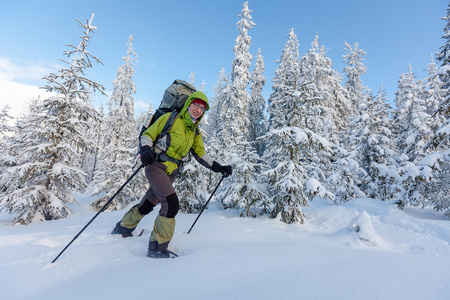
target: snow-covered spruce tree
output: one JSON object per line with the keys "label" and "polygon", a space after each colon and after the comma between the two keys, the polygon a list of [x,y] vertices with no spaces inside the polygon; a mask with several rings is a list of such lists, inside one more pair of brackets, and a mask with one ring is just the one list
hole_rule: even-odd
{"label": "snow-covered spruce tree", "polygon": [[[10,108],[7,104],[0,111],[0,151],[2,154],[0,157],[0,173],[3,173],[3,171],[6,167],[11,165],[14,161],[14,157],[11,157],[9,152],[7,148],[7,142],[9,138],[7,134],[13,132],[13,127],[7,123],[14,118],[9,114]],[[1,185],[0,190],[1,192]]]}
{"label": "snow-covered spruce tree", "polygon": [[[221,133],[226,133],[225,129],[226,125],[222,117],[223,110],[222,109],[223,104],[227,102],[227,95],[226,91],[229,83],[229,77],[223,68],[222,69],[218,76],[216,83],[213,87],[213,96],[210,100],[210,109],[206,115],[207,119],[207,124],[202,124],[206,133],[203,139],[208,148],[208,153],[214,160],[221,161],[225,157],[228,152],[225,147],[226,141],[225,143],[226,137]],[[213,176],[212,171],[206,176],[208,179],[208,185],[207,190],[210,191],[215,187],[220,179],[218,176]]]}
{"label": "snow-covered spruce tree", "polygon": [[188,78],[189,78],[189,85],[190,83],[193,87],[194,86],[195,80],[195,72],[194,72],[190,73],[190,74]]}
{"label": "snow-covered spruce tree", "polygon": [[270,116],[269,123],[269,131],[265,136],[266,147],[263,158],[267,165],[264,174],[273,203],[273,207],[270,216],[274,218],[279,216],[281,221],[287,223],[303,223],[305,218],[301,208],[309,205],[307,199],[316,196],[326,197],[328,192],[317,179],[308,177],[310,172],[308,163],[311,159],[312,154],[319,153],[327,147],[326,141],[305,127],[306,107],[305,103],[311,99],[307,83],[301,81],[299,66],[298,41],[293,29],[291,29],[273,80],[273,92],[269,98],[268,112]]}
{"label": "snow-covered spruce tree", "polygon": [[365,197],[366,195],[360,188],[362,182],[366,174],[359,164],[353,152],[349,152],[345,148],[335,145],[333,152],[335,159],[331,167],[331,172],[326,181],[328,190],[334,195],[333,202],[336,204],[341,204],[357,198]]}
{"label": "snow-covered spruce tree", "polygon": [[[24,184],[17,178],[10,178],[11,174],[20,174],[20,171],[23,170],[22,166],[26,161],[30,161],[27,151],[28,143],[34,150],[35,144],[38,144],[39,140],[36,142],[34,129],[39,127],[39,120],[37,124],[34,119],[41,120],[39,106],[42,103],[38,97],[29,101],[26,112],[21,115],[16,121],[13,127],[13,134],[10,136],[4,136],[3,138],[4,146],[1,158],[1,165],[2,169],[0,175],[0,189],[2,192],[11,193]],[[14,202],[6,198],[6,194],[1,193],[0,196],[0,208],[3,210],[7,210],[12,213],[18,208],[12,205],[8,205],[9,202]]]}
{"label": "snow-covered spruce tree", "polygon": [[374,96],[369,92],[365,93],[364,101],[361,101],[359,106],[360,114],[353,122],[359,124],[352,127],[359,129],[352,133],[351,139],[356,146],[355,150],[356,156],[360,158],[361,167],[365,170],[366,174],[365,180],[360,186],[367,196],[384,200],[394,200],[400,198],[401,186],[400,188],[401,178],[398,172],[396,159],[398,154],[395,150],[395,141],[392,140],[389,115],[391,108],[386,97],[386,91],[381,87],[378,95]]}
{"label": "snow-covered spruce tree", "polygon": [[271,217],[274,218],[279,215],[281,221],[289,224],[294,223],[303,223],[305,218],[301,208],[302,207],[308,206],[308,200],[318,196],[322,198],[332,197],[319,181],[313,177],[307,176],[311,172],[309,162],[313,153],[318,153],[327,149],[327,141],[306,128],[301,128],[302,118],[304,118],[304,113],[302,110],[303,103],[299,100],[305,96],[305,89],[300,88],[304,90],[300,94],[293,94],[290,99],[284,99],[287,105],[279,105],[289,110],[280,110],[280,113],[288,115],[288,122],[284,127],[270,129],[266,137],[266,149],[263,159],[269,166],[268,170],[263,173],[267,179],[274,206],[271,213]]}
{"label": "snow-covered spruce tree", "polygon": [[350,120],[348,128],[342,139],[343,146],[353,154],[357,146],[357,138],[355,141],[355,133],[360,133],[362,129],[363,125],[359,117],[360,111],[365,109],[368,105],[367,104],[368,99],[372,99],[367,90],[363,85],[361,78],[367,71],[367,69],[362,62],[366,53],[366,52],[359,48],[358,42],[355,44],[353,49],[348,43],[345,43],[346,47],[345,49],[349,51],[349,54],[343,56],[346,66],[343,70],[347,78],[345,85],[346,93],[351,105],[351,116],[349,116],[349,120]]}
{"label": "snow-covered spruce tree", "polygon": [[[100,152],[100,167],[95,171],[94,183],[94,194],[97,195],[103,193],[105,194],[91,204],[94,209],[101,209],[105,204],[114,194],[119,186],[129,178],[134,171],[132,168],[134,164],[137,151],[136,135],[136,122],[134,118],[134,103],[133,94],[137,91],[133,79],[135,73],[134,68],[137,57],[132,44],[134,38],[132,34],[128,40],[127,46],[128,46],[127,54],[123,59],[124,63],[117,70],[117,77],[113,81],[113,91],[108,103],[109,111],[106,121],[106,127],[103,132],[104,136],[104,142]],[[140,191],[136,195],[132,189],[130,184],[124,188],[114,199],[106,210],[116,210],[121,209],[133,201],[139,198],[145,190]]]}
{"label": "snow-covered spruce tree", "polygon": [[400,163],[399,172],[402,177],[402,183],[403,193],[402,200],[398,202],[400,208],[407,205],[418,206],[427,206],[428,202],[426,188],[426,184],[431,180],[429,167],[420,163],[421,159],[427,154],[423,151],[428,147],[424,147],[429,141],[432,134],[430,121],[430,117],[426,112],[426,107],[423,98],[424,93],[422,84],[415,81],[415,75],[410,65],[407,73],[401,74],[395,100],[397,109],[394,113],[394,128],[396,135],[397,148],[401,155],[398,160]]}
{"label": "snow-covered spruce tree", "polygon": [[359,102],[363,97],[364,87],[361,78],[367,71],[367,69],[363,63],[364,58],[363,57],[367,54],[364,50],[360,49],[357,42],[352,48],[346,41],[345,43],[345,48],[349,53],[343,56],[346,65],[343,70],[344,74],[345,74],[347,79],[344,86],[347,93],[348,98],[350,102],[351,112],[352,118],[354,118],[359,114],[358,107]]}
{"label": "snow-covered spruce tree", "polygon": [[97,123],[88,128],[85,134],[86,139],[94,141],[95,147],[93,151],[86,152],[82,154],[81,168],[86,174],[86,180],[89,186],[92,183],[94,176],[95,171],[97,170],[100,147],[103,145],[103,141],[105,129],[105,116],[102,102],[98,108],[100,119]]}
{"label": "snow-covered spruce tree", "polygon": [[224,148],[222,147],[223,143],[222,135],[220,133],[225,131],[225,125],[222,119],[223,107],[227,100],[227,96],[226,92],[229,82],[229,77],[226,73],[223,67],[218,76],[216,83],[213,87],[213,91],[214,95],[212,99],[210,99],[210,109],[206,116],[208,119],[208,123],[206,127],[206,131],[208,132],[208,139],[205,140],[205,143],[209,145],[213,151],[211,151],[211,155],[217,155],[216,159],[224,155],[219,151]]}
{"label": "snow-covered spruce tree", "polygon": [[265,117],[265,104],[266,102],[262,94],[262,91],[265,84],[266,79],[264,76],[264,72],[265,68],[263,58],[261,54],[261,50],[259,48],[256,58],[255,67],[253,72],[251,75],[251,83],[250,87],[251,93],[251,101],[249,109],[250,131],[249,135],[249,139],[254,145],[258,154],[262,155],[264,151],[264,146],[262,142],[262,139],[258,140],[258,138],[265,134],[267,126],[267,121]]}
{"label": "snow-covered spruce tree", "polygon": [[[247,32],[255,25],[250,14],[251,12],[248,7],[248,2],[244,2],[242,12],[239,16],[242,18],[237,22],[239,34],[236,40],[236,44],[233,49],[235,57],[232,63],[231,79],[224,92],[224,101],[222,106],[220,119],[222,123],[220,133],[219,131],[220,138],[223,142],[224,149],[222,161],[228,162],[237,153],[241,153],[239,149],[246,149],[242,143],[249,142],[249,128],[250,124],[249,115],[249,109],[251,98],[247,90],[251,78],[249,69],[251,64],[252,56],[249,52],[249,48],[251,43],[251,38]],[[224,200],[224,195],[223,191],[218,191],[217,195],[218,199]],[[236,207],[237,203],[223,203],[225,207]],[[244,182],[245,178],[237,178],[233,175],[233,184],[238,180]],[[227,178],[224,182],[225,187],[232,178]],[[237,165],[233,165],[233,169],[236,170],[242,166]],[[241,157],[250,157],[250,155],[246,154]]]}
{"label": "snow-covered spruce tree", "polygon": [[[287,116],[279,111],[284,108],[278,105],[284,105],[284,99],[294,94],[300,95],[299,89],[297,88],[298,80],[300,76],[300,57],[298,49],[299,43],[293,27],[287,36],[288,40],[285,45],[281,57],[277,62],[279,65],[275,72],[272,88],[273,91],[268,100],[268,107],[267,111],[269,115],[269,128],[282,128],[287,122]],[[308,84],[306,88],[311,87]]]}
{"label": "snow-covered spruce tree", "polygon": [[244,141],[240,141],[239,144],[241,147],[237,149],[237,152],[232,154],[231,163],[237,167],[234,170],[233,175],[228,181],[227,185],[221,190],[222,202],[225,208],[242,209],[240,216],[243,217],[256,217],[256,212],[253,208],[261,207],[265,208],[268,207],[270,199],[266,190],[266,184],[263,182],[264,178],[260,175],[261,167],[261,160],[259,156],[251,143]]}
{"label": "snow-covered spruce tree", "polygon": [[[425,147],[429,154],[422,159],[419,163],[427,172],[425,176],[419,177],[419,182],[426,199],[428,200],[426,204],[431,205],[436,211],[445,211],[446,216],[450,217],[450,148],[450,94],[447,92],[450,87],[450,73],[448,70],[450,59],[450,22],[450,3],[447,12],[447,18],[442,18],[448,22],[444,30],[445,34],[443,37],[446,41],[445,45],[441,47],[442,51],[438,55],[442,65],[438,69],[437,73],[441,82],[437,81],[434,76],[428,83],[433,80],[438,88],[432,88],[432,84],[427,85],[429,94],[433,90],[437,90],[444,89],[443,93],[445,98],[441,100],[437,109],[433,115],[434,119],[438,116],[446,120],[434,133],[432,137]],[[434,93],[434,97],[439,100],[440,93]],[[434,72],[430,71],[433,67],[430,63],[429,74]]]}
{"label": "snow-covered spruce tree", "polygon": [[99,119],[99,115],[89,101],[89,97],[92,92],[98,91],[103,92],[104,86],[85,77],[84,70],[92,67],[91,60],[100,62],[97,58],[88,52],[87,46],[92,34],[96,28],[92,24],[93,16],[86,24],[77,21],[85,32],[77,48],[69,43],[70,50],[65,53],[69,61],[61,60],[68,66],[59,70],[57,74],[52,73],[44,78],[47,82],[45,89],[55,95],[35,104],[31,112],[23,122],[22,126],[26,125],[27,129],[15,134],[14,138],[21,148],[21,153],[16,165],[8,169],[2,174],[1,181],[5,191],[1,196],[1,205],[11,213],[17,213],[14,223],[28,224],[35,220],[52,220],[66,217],[71,213],[68,204],[77,202],[70,192],[73,190],[83,190],[86,186],[86,174],[76,165],[80,160],[80,153],[95,149],[93,141],[86,140],[84,134],[91,124]]}
{"label": "snow-covered spruce tree", "polygon": [[[435,133],[425,148],[427,148],[436,152],[432,152],[426,156],[419,162],[419,166],[421,166],[428,172],[426,175],[421,177],[426,180],[420,181],[420,182],[426,198],[428,200],[427,204],[431,205],[436,211],[445,211],[447,216],[450,217],[450,149],[450,118],[435,132]],[[450,117],[450,105],[448,101],[443,103],[442,103],[438,109],[443,115]]]}
{"label": "snow-covered spruce tree", "polygon": [[11,132],[13,131],[12,126],[8,124],[8,121],[10,121],[14,118],[9,114],[10,109],[11,109],[9,105],[5,105],[0,111],[0,138],[4,136],[6,133]]}
{"label": "snow-covered spruce tree", "polygon": [[[357,180],[351,178],[353,172],[360,172],[358,167],[352,171],[348,168],[351,159],[341,147],[341,143],[344,139],[344,135],[348,127],[348,123],[351,113],[350,103],[345,95],[346,93],[341,84],[342,79],[339,73],[332,69],[332,61],[326,55],[326,48],[320,47],[318,37],[316,36],[307,54],[301,58],[299,76],[307,86],[309,91],[306,101],[304,103],[304,113],[303,126],[326,140],[328,144],[328,151],[322,151],[312,154],[308,162],[308,175],[321,183],[326,185],[327,193],[321,193],[328,197],[332,197],[331,191],[338,192],[340,198],[345,199],[358,194]],[[342,193],[342,186],[337,182],[342,181],[347,183],[349,191],[355,191],[348,194]],[[339,203],[342,200],[336,199]]]}
{"label": "snow-covered spruce tree", "polygon": [[[7,133],[11,133],[13,130],[12,126],[8,124],[8,121],[10,121],[14,118],[10,116],[9,112],[11,108],[7,105],[0,110],[0,150],[2,153],[6,153],[5,144],[5,137]],[[2,169],[2,162],[1,162],[3,158],[0,158],[0,172]]]}
{"label": "snow-covered spruce tree", "polygon": [[326,50],[324,46],[320,47],[318,34],[316,36],[309,50],[301,59],[300,66],[300,75],[303,79],[305,83],[310,83],[311,101],[306,102],[306,127],[321,136],[338,145],[342,134],[347,128],[351,110],[349,101],[345,96],[344,90],[341,84],[342,79],[340,74],[332,69],[332,60],[326,56]]}
{"label": "snow-covered spruce tree", "polygon": [[[247,32],[256,25],[251,19],[251,11],[248,7],[248,2],[244,2],[241,14],[238,16],[242,18],[237,22],[239,34],[236,40],[236,44],[233,49],[235,57],[232,63],[231,79],[226,91],[226,105],[222,105],[222,112],[221,121],[226,123],[222,126],[223,130],[220,134],[228,136],[227,139],[234,140],[239,136],[243,135],[245,141],[249,139],[249,107],[251,98],[247,90],[251,76],[249,69],[251,64],[252,56],[249,52],[251,42],[251,38]],[[235,143],[226,144],[230,154],[232,154]]]}
{"label": "snow-covered spruce tree", "polygon": [[443,29],[444,33],[442,37],[445,41],[444,45],[440,47],[441,51],[436,53],[438,62],[440,60],[440,65],[438,74],[443,84],[443,88],[450,91],[450,2],[447,8],[447,13],[446,17],[442,17],[442,20],[446,21],[446,24]]}
{"label": "snow-covered spruce tree", "polygon": [[431,61],[428,65],[428,75],[425,81],[425,88],[423,96],[425,100],[425,103],[427,108],[426,112],[431,116],[431,120],[432,130],[435,131],[441,127],[445,122],[447,118],[442,113],[439,109],[440,105],[445,102],[445,98],[448,93],[448,90],[443,88],[443,83],[438,75],[438,68],[433,60],[433,57],[431,57]]}
{"label": "snow-covered spruce tree", "polygon": [[[227,102],[227,95],[226,91],[229,83],[229,77],[223,68],[219,74],[215,85],[213,85],[213,97],[209,99],[210,101],[210,109],[206,115],[207,119],[207,123],[202,125],[205,129],[205,135],[203,139],[207,148],[207,152],[214,160],[221,161],[229,154],[225,147],[227,136],[222,133],[226,133],[225,129],[226,125],[222,117],[223,110],[222,109],[223,104]],[[219,176],[214,176],[212,172],[207,173],[209,174],[205,174],[208,183],[207,190],[210,191],[217,185],[220,178]]]}
{"label": "snow-covered spruce tree", "polygon": [[409,161],[416,162],[424,157],[423,148],[430,138],[432,133],[431,128],[431,116],[427,114],[425,102],[422,96],[424,94],[419,83],[415,82],[415,75],[410,65],[407,74],[403,73],[400,77],[395,101],[397,108],[394,119],[394,124],[396,131],[398,149],[409,158]]}
{"label": "snow-covered spruce tree", "polygon": [[180,200],[180,208],[181,212],[186,213],[199,213],[205,204],[207,200],[207,194],[205,190],[207,183],[204,176],[203,177],[200,170],[205,168],[201,166],[195,161],[190,162],[184,167],[182,175],[178,177],[174,185]]}

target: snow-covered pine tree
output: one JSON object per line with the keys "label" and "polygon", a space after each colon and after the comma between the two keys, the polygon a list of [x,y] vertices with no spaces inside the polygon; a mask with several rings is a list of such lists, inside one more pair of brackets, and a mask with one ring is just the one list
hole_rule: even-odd
{"label": "snow-covered pine tree", "polygon": [[359,164],[354,152],[350,152],[342,147],[334,145],[333,149],[334,157],[335,157],[331,168],[331,173],[327,179],[327,188],[334,194],[333,202],[337,204],[341,204],[357,198],[364,197],[367,195],[360,189],[361,183],[366,174]]}
{"label": "snow-covered pine tree", "polygon": [[440,60],[440,65],[438,74],[443,84],[443,88],[450,91],[450,33],[450,2],[447,8],[447,13],[446,17],[442,17],[442,20],[446,21],[446,24],[443,29],[444,33],[442,37],[445,41],[444,45],[440,47],[441,51],[436,53],[438,62]]}
{"label": "snow-covered pine tree", "polygon": [[347,93],[348,98],[350,102],[351,112],[352,118],[354,118],[359,114],[358,110],[359,102],[363,97],[364,87],[361,78],[367,71],[367,69],[363,63],[364,57],[367,53],[363,50],[359,48],[359,44],[357,43],[352,47],[345,41],[345,50],[349,52],[349,53],[343,56],[346,65],[343,70],[345,74],[347,79],[344,86]]}
{"label": "snow-covered pine tree", "polygon": [[222,199],[222,205],[226,208],[242,209],[240,216],[243,217],[256,217],[257,213],[254,209],[261,207],[265,208],[268,207],[270,199],[266,190],[266,185],[263,181],[264,179],[260,174],[262,166],[260,157],[250,142],[240,141],[239,144],[241,147],[237,149],[238,153],[232,153],[231,164],[238,166],[233,172],[233,176],[229,178],[226,186],[222,189],[219,197]]}
{"label": "snow-covered pine tree", "polygon": [[193,87],[194,86],[195,80],[195,72],[194,72],[190,73],[190,74],[188,78],[189,78],[189,85],[190,83]]}
{"label": "snow-covered pine tree", "polygon": [[[326,151],[328,144],[324,139],[305,128],[298,127],[302,121],[296,120],[288,123],[283,127],[279,129],[271,129],[266,136],[266,149],[263,159],[269,166],[268,170],[263,173],[267,179],[270,192],[274,206],[271,213],[271,217],[274,218],[279,215],[281,221],[289,224],[294,223],[304,223],[305,217],[301,208],[309,205],[307,200],[318,196],[322,198],[333,197],[330,194],[317,179],[307,176],[311,171],[308,163],[311,159],[312,153],[317,153],[321,151]],[[284,111],[279,113],[289,114],[291,118],[299,119],[304,114],[300,107],[303,103],[290,99],[285,99],[290,103],[291,113]]]}
{"label": "snow-covered pine tree", "polygon": [[8,124],[8,121],[10,121],[14,118],[9,114],[10,109],[11,109],[9,105],[5,105],[0,111],[0,138],[4,136],[6,133],[11,132],[13,131],[12,126]]}
{"label": "snow-covered pine tree", "polygon": [[[247,149],[242,143],[249,142],[249,128],[250,124],[249,115],[249,109],[251,98],[247,90],[251,76],[249,69],[251,64],[252,56],[249,52],[249,48],[251,44],[251,38],[247,32],[256,25],[251,19],[251,11],[248,7],[248,2],[245,2],[240,15],[241,19],[237,22],[239,34],[236,40],[236,44],[233,49],[235,57],[232,63],[231,80],[224,91],[224,102],[222,102],[220,119],[221,125],[221,130],[218,135],[224,148],[222,152],[224,155],[221,159],[222,162],[228,162],[238,153],[242,153],[240,149]],[[233,175],[233,183],[240,182],[244,183],[246,179]],[[217,194],[218,199],[223,199],[224,192],[219,190]],[[226,207],[236,207],[238,203],[227,203]],[[235,171],[244,166],[236,165],[232,165]],[[225,187],[230,182],[231,178],[227,178],[224,182]],[[241,155],[247,158],[251,157],[249,154]],[[239,191],[234,192],[239,194]]]}
{"label": "snow-covered pine tree", "polygon": [[70,50],[63,53],[70,61],[62,60],[68,67],[60,69],[57,74],[52,73],[44,78],[47,82],[45,89],[57,95],[48,98],[39,103],[34,103],[31,111],[23,121],[21,125],[27,129],[15,133],[14,142],[9,147],[20,147],[21,152],[16,165],[9,168],[2,173],[0,180],[4,192],[0,196],[0,206],[11,213],[17,213],[13,223],[28,224],[35,220],[52,220],[67,217],[71,212],[67,204],[76,203],[76,199],[72,195],[71,191],[86,188],[86,175],[77,165],[80,159],[80,153],[95,149],[93,141],[86,140],[84,134],[91,124],[99,119],[99,115],[89,101],[90,93],[97,91],[103,92],[104,87],[100,84],[85,77],[84,70],[92,67],[91,60],[102,63],[86,49],[92,34],[96,28],[92,24],[93,16],[84,24],[76,20],[84,30],[78,47],[69,44]]}
{"label": "snow-covered pine tree", "polygon": [[202,176],[201,171],[205,167],[203,167],[195,161],[187,163],[183,170],[182,176],[178,177],[174,185],[174,187],[177,191],[178,196],[180,200],[180,208],[181,212],[186,213],[199,213],[205,204],[207,200],[207,194],[206,189],[207,183],[204,176]]}
{"label": "snow-covered pine tree", "polygon": [[269,115],[269,129],[276,129],[284,127],[287,122],[287,116],[281,113],[280,114],[280,109],[284,110],[284,108],[278,106],[284,104],[283,100],[295,93],[301,95],[297,92],[297,82],[300,75],[300,57],[298,49],[299,43],[293,27],[288,34],[288,40],[285,45],[283,52],[280,58],[277,62],[279,65],[276,70],[274,75],[272,89],[273,91],[268,100],[268,107],[267,111]]}
{"label": "snow-covered pine tree", "polygon": [[394,113],[394,121],[393,126],[396,136],[396,140],[398,151],[401,156],[397,159],[400,163],[399,172],[402,177],[403,196],[401,201],[399,201],[399,207],[403,207],[407,205],[420,206],[426,206],[428,203],[426,188],[426,183],[431,180],[429,167],[420,162],[422,158],[427,154],[424,151],[426,143],[429,141],[432,133],[430,121],[430,117],[426,112],[426,107],[423,98],[424,93],[422,83],[415,81],[415,75],[410,64],[408,68],[408,73],[401,74],[398,84],[398,88],[395,101],[397,109]]}
{"label": "snow-covered pine tree", "polygon": [[203,79],[202,82],[201,86],[198,90],[202,92],[206,93],[205,90],[206,85],[207,85],[205,81]]}
{"label": "snow-covered pine tree", "polygon": [[[104,142],[100,152],[100,165],[95,173],[94,182],[94,195],[105,194],[91,204],[93,208],[98,209],[102,208],[109,199],[113,196],[117,189],[117,186],[126,181],[134,172],[133,167],[137,150],[136,135],[136,122],[134,118],[134,102],[133,95],[136,91],[135,85],[133,79],[135,73],[134,68],[137,57],[132,43],[134,39],[133,34],[128,39],[127,47],[128,45],[127,54],[123,59],[124,63],[117,69],[117,77],[113,81],[113,91],[111,96],[108,101],[109,111],[106,121],[106,127],[103,132],[104,136]],[[137,195],[133,190],[129,184],[118,194],[107,208],[109,210],[116,210],[121,209],[133,201],[139,198],[145,190],[141,190]]]}
{"label": "snow-covered pine tree", "polygon": [[431,61],[428,65],[428,75],[425,81],[425,88],[423,97],[424,97],[426,106],[427,108],[426,112],[431,116],[431,120],[432,130],[435,131],[441,127],[445,122],[447,118],[442,113],[439,109],[440,105],[445,102],[445,98],[448,93],[448,90],[443,88],[443,84],[438,74],[438,68],[433,60],[433,57],[431,57]]}
{"label": "snow-covered pine tree", "polygon": [[[440,211],[445,211],[446,216],[450,217],[450,134],[450,118],[434,133],[434,135],[428,143],[426,149],[436,151],[430,153],[418,163],[429,172],[422,177],[426,182],[420,181],[421,186],[424,191],[425,196],[428,200],[428,204],[432,205],[435,210]],[[447,101],[442,103],[438,109],[444,116],[450,117],[450,101]]]}
{"label": "snow-covered pine tree", "polygon": [[95,144],[95,148],[93,152],[83,153],[81,165],[83,170],[86,174],[86,179],[88,184],[91,184],[93,180],[95,171],[97,170],[98,164],[98,158],[101,144],[103,146],[103,141],[104,135],[101,133],[105,132],[105,117],[104,113],[103,104],[101,103],[98,109],[100,117],[100,121],[94,125],[87,129],[85,135],[88,140],[93,140]]}
{"label": "snow-covered pine tree", "polygon": [[360,159],[361,165],[366,173],[365,181],[362,187],[367,196],[383,200],[394,200],[400,198],[401,188],[401,179],[396,161],[398,154],[395,150],[395,142],[392,138],[389,115],[391,110],[385,91],[381,85],[378,95],[374,96],[369,92],[365,93],[364,101],[360,103],[360,115],[353,121],[358,123],[359,130],[353,134],[352,139],[357,146],[355,151]]}
{"label": "snow-covered pine tree", "polygon": [[264,173],[273,203],[271,214],[272,219],[279,216],[282,222],[289,223],[303,223],[305,218],[301,208],[309,205],[307,199],[316,196],[326,197],[328,192],[316,178],[309,178],[309,162],[313,153],[319,153],[327,148],[328,142],[305,127],[306,107],[305,103],[311,99],[307,83],[303,82],[300,76],[298,42],[294,29],[291,29],[277,68],[273,81],[272,92],[269,98],[269,131],[265,136],[266,147],[263,158],[267,165]]}
{"label": "snow-covered pine tree", "polygon": [[262,91],[265,84],[266,79],[264,76],[264,72],[265,68],[263,58],[261,54],[261,49],[259,49],[256,58],[255,67],[251,75],[251,83],[250,87],[251,93],[251,101],[249,109],[250,130],[249,137],[249,141],[253,143],[255,147],[258,154],[262,155],[264,151],[264,146],[262,140],[258,140],[258,138],[265,134],[267,126],[267,121],[265,115],[265,108],[266,102],[262,94]]}
{"label": "snow-covered pine tree", "polygon": [[216,159],[217,157],[223,157],[223,153],[220,152],[221,148],[223,151],[223,141],[221,133],[225,131],[225,125],[222,119],[223,110],[222,108],[225,103],[226,105],[227,97],[226,91],[229,83],[229,77],[226,73],[223,67],[218,77],[216,83],[213,87],[214,96],[210,101],[210,109],[207,114],[208,122],[208,126],[206,126],[206,130],[208,133],[208,138],[205,142],[209,145],[213,151],[211,151],[211,155],[217,155]]}
{"label": "snow-covered pine tree", "polygon": [[394,119],[394,124],[397,135],[397,142],[398,148],[403,154],[407,155],[410,162],[416,162],[424,157],[423,148],[430,138],[432,133],[431,128],[431,118],[426,112],[426,106],[422,95],[424,94],[419,83],[415,82],[415,75],[410,64],[408,69],[408,73],[401,74],[395,100],[397,108]]}
{"label": "snow-covered pine tree", "polygon": [[307,102],[306,115],[307,128],[319,135],[338,145],[342,134],[347,128],[351,110],[350,104],[344,93],[344,89],[341,85],[342,78],[340,74],[332,69],[332,60],[326,56],[326,50],[324,46],[320,47],[318,34],[316,36],[309,50],[301,59],[300,66],[300,75],[304,80],[305,83],[310,83],[311,96],[311,100]]}
{"label": "snow-covered pine tree", "polygon": [[241,14],[238,16],[242,18],[237,22],[239,34],[236,40],[236,44],[233,49],[235,57],[232,63],[231,80],[227,86],[226,97],[226,105],[222,106],[222,113],[221,120],[226,123],[221,134],[227,136],[226,138],[232,142],[226,146],[230,154],[234,152],[233,149],[235,144],[233,141],[239,136],[243,136],[245,141],[249,139],[249,107],[251,98],[247,90],[251,76],[249,69],[251,64],[252,56],[249,52],[251,42],[251,38],[248,34],[249,30],[255,26],[250,15],[251,11],[248,7],[248,2],[244,2]]}
{"label": "snow-covered pine tree", "polygon": [[[436,104],[440,98],[438,109],[431,115],[435,118],[440,116],[436,123],[445,118],[445,121],[435,131],[433,136],[425,147],[429,151],[433,151],[423,158],[418,164],[428,171],[425,177],[426,182],[420,182],[429,205],[432,205],[435,210],[440,211],[445,211],[447,217],[450,217],[450,125],[450,72],[449,68],[450,62],[450,3],[447,9],[447,16],[442,18],[446,23],[442,38],[446,41],[441,48],[441,52],[437,54],[437,59],[442,63],[436,72],[432,61],[429,65],[427,83],[427,91],[436,102],[430,100],[429,103]],[[430,74],[438,74],[440,81],[434,76]]]}
{"label": "snow-covered pine tree", "polygon": [[[354,180],[346,177],[350,176],[348,165],[342,160],[345,156],[338,157],[346,152],[339,146],[347,129],[351,111],[350,104],[341,85],[341,75],[332,68],[332,63],[331,59],[327,57],[325,48],[319,44],[319,39],[317,34],[306,55],[300,59],[300,69],[299,76],[308,86],[309,93],[304,105],[304,111],[303,126],[326,140],[328,144],[328,151],[322,151],[312,154],[308,163],[308,175],[323,184],[327,182],[327,193],[321,193],[328,197],[332,197],[331,191],[338,191],[340,187],[335,180],[340,178],[349,184],[354,184]],[[358,188],[354,186],[355,192]],[[337,171],[342,167],[342,171]]]}
{"label": "snow-covered pine tree", "polygon": [[[2,173],[4,168],[10,165],[14,158],[10,156],[7,150],[7,142],[8,138],[7,134],[13,132],[13,127],[7,122],[12,120],[13,118],[9,113],[11,108],[6,104],[0,111],[0,150],[2,154],[0,157],[0,173]],[[1,192],[1,185],[0,190]]]}
{"label": "snow-covered pine tree", "polygon": [[[226,73],[223,67],[218,76],[216,83],[213,87],[213,96],[210,100],[210,109],[206,116],[208,121],[205,127],[205,131],[206,133],[204,139],[205,143],[208,147],[208,153],[215,161],[222,161],[225,156],[226,158],[227,151],[224,145],[225,145],[226,135],[222,134],[225,133],[226,122],[222,118],[222,107],[225,102],[226,105],[227,97],[226,89],[229,83],[229,77]],[[212,176],[211,171],[207,177],[209,178],[207,191],[211,191],[214,188],[220,179],[216,179],[216,176]]]}

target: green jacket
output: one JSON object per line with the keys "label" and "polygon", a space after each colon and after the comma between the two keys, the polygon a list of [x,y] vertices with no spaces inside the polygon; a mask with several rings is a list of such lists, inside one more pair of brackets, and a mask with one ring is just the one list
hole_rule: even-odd
{"label": "green jacket", "polygon": [[[188,111],[188,107],[194,99],[201,99],[206,102],[207,106],[206,110],[209,110],[209,103],[205,94],[201,92],[194,92],[186,101],[184,106],[174,122],[172,127],[166,136],[162,137],[155,142],[156,138],[162,131],[171,113],[167,113],[162,116],[144,132],[141,139],[142,145],[148,145],[154,149],[156,153],[164,152],[170,157],[176,160],[182,160],[190,151],[198,161],[207,168],[211,168],[213,162],[205,153],[205,149],[201,133],[197,128],[204,114],[194,124]],[[176,163],[170,161],[160,161],[165,167],[166,174],[170,174],[179,167]],[[197,129],[198,134],[195,133]]]}

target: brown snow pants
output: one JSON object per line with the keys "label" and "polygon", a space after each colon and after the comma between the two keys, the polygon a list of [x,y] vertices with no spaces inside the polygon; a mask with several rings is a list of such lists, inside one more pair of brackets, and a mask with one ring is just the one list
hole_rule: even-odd
{"label": "brown snow pants", "polygon": [[157,162],[156,163],[145,167],[145,174],[150,186],[146,193],[138,205],[131,208],[124,216],[121,221],[121,226],[134,229],[143,217],[151,212],[156,205],[160,202],[161,208],[155,222],[152,233],[150,237],[150,241],[158,241],[158,249],[167,249],[169,243],[173,236],[175,227],[175,217],[178,212],[179,206],[179,200],[172,185],[178,173],[177,169],[169,176],[163,169],[163,165]]}

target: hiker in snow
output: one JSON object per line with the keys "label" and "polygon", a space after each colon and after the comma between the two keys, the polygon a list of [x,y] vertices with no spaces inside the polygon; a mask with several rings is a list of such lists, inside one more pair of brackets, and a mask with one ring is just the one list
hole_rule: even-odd
{"label": "hiker in snow", "polygon": [[171,114],[167,113],[156,120],[143,134],[140,139],[141,143],[141,160],[145,166],[145,174],[150,186],[140,203],[131,208],[116,225],[112,233],[121,234],[125,237],[129,236],[144,216],[150,213],[157,204],[161,204],[159,214],[156,218],[149,242],[148,257],[161,258],[170,258],[170,253],[167,249],[174,233],[175,225],[175,217],[179,208],[179,200],[172,185],[186,156],[191,153],[199,163],[215,172],[221,172],[225,178],[232,174],[231,165],[224,166],[213,160],[206,154],[201,134],[197,128],[205,111],[209,110],[209,104],[205,94],[198,91],[190,95],[167,134],[162,137],[158,138]]}

